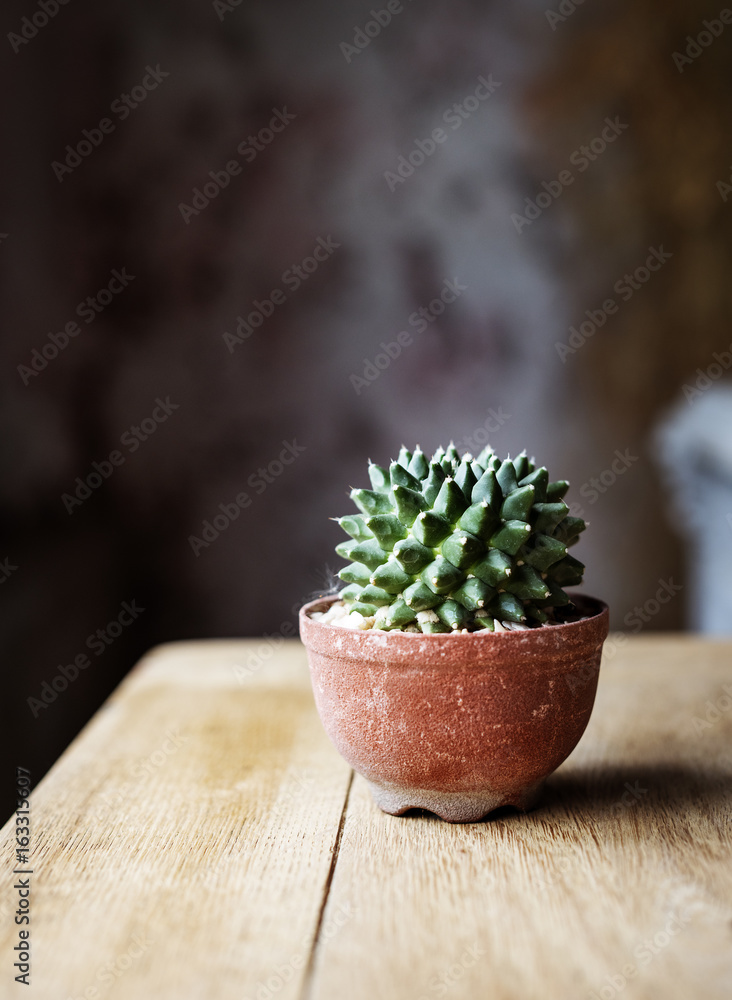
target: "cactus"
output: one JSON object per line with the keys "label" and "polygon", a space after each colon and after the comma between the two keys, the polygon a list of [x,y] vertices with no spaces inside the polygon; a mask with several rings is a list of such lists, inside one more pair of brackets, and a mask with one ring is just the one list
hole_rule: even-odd
{"label": "cactus", "polygon": [[335,547],[338,554],[349,562],[338,574],[347,586],[338,594],[348,612],[357,612],[365,619],[373,619],[373,628],[431,633],[525,628],[565,619],[574,609],[563,588],[581,583],[585,566],[567,553],[585,527],[583,519],[571,516],[563,498],[570,484],[565,481],[550,481],[547,470],[525,454],[502,460],[487,446],[476,459],[468,453],[461,458],[453,444],[427,459],[418,446],[413,453],[402,447],[397,460],[385,468],[369,462],[370,488],[350,491],[359,513],[335,519],[350,538]]}

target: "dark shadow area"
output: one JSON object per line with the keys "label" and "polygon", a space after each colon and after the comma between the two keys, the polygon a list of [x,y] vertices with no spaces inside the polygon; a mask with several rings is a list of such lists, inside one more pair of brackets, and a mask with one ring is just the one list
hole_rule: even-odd
{"label": "dark shadow area", "polygon": [[[631,810],[657,811],[659,807],[680,814],[697,811],[702,803],[705,809],[728,805],[732,794],[732,773],[717,768],[701,769],[688,765],[674,765],[660,763],[625,768],[619,765],[561,770],[548,778],[536,806],[525,812],[510,805],[500,807],[476,822],[480,824],[504,820],[519,824],[527,816],[550,820],[553,815],[578,814],[602,824]],[[409,809],[399,817],[417,817],[441,823],[445,821],[435,814],[422,809]]]}
{"label": "dark shadow area", "polygon": [[573,768],[550,776],[536,810],[544,815],[562,811],[588,814],[599,822],[606,821],[609,816],[622,814],[627,810],[656,810],[660,807],[679,813],[697,810],[703,801],[704,807],[728,804],[732,793],[732,773],[716,768],[703,769],[685,764],[663,763],[624,767],[620,765],[602,766],[595,768]]}

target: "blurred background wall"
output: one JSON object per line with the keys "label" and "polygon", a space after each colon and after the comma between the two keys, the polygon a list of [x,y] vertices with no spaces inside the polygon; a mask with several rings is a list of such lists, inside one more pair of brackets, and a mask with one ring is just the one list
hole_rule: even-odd
{"label": "blurred background wall", "polygon": [[403,443],[432,449],[452,438],[461,450],[528,451],[573,485],[567,500],[592,524],[576,552],[588,564],[585,589],[608,600],[618,629],[683,628],[690,601],[683,555],[684,517],[671,511],[653,430],[670,406],[682,415],[725,380],[730,341],[732,25],[717,4],[687,0],[452,2],[256,2],[8,0],[3,8],[2,94],[3,175],[0,187],[3,448],[0,640],[4,667],[5,799],[9,811],[10,766],[31,766],[36,781],[139,656],[154,643],[182,638],[280,633],[294,621],[293,607],[331,583],[340,531],[327,518],[348,512],[347,487],[365,484],[366,458],[385,463]]}

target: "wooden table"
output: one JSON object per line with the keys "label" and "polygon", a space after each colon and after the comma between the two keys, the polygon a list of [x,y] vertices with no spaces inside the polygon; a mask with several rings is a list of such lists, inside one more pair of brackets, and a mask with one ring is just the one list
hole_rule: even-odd
{"label": "wooden table", "polygon": [[677,636],[641,636],[607,646],[595,712],[580,746],[550,781],[542,805],[529,815],[506,813],[476,825],[449,825],[426,815],[393,818],[377,811],[360,776],[354,776],[327,741],[314,710],[303,649],[297,641],[260,640],[193,642],[162,646],[144,659],[74,742],[31,796],[31,987],[13,983],[19,927],[15,925],[14,820],[2,830],[3,884],[0,996],[100,1000],[273,1000],[419,1000],[442,997],[466,1000],[597,999],[695,1000],[732,997],[732,838],[730,800],[732,765],[732,644]]}

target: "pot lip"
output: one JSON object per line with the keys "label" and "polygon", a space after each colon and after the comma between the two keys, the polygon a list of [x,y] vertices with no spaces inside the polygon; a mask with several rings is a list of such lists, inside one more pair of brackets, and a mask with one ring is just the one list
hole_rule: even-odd
{"label": "pot lip", "polygon": [[567,635],[586,628],[591,621],[609,617],[608,605],[600,599],[574,591],[567,591],[568,595],[586,614],[576,621],[544,625],[534,629],[500,632],[483,631],[468,633],[412,633],[399,630],[386,631],[375,629],[350,629],[320,622],[309,617],[312,611],[324,610],[341,598],[339,594],[322,596],[303,605],[299,613],[300,629],[306,628],[320,630],[322,634],[360,636],[366,641],[374,637],[381,645],[392,636],[434,643],[477,642],[522,642],[529,635],[536,636],[562,633]]}

